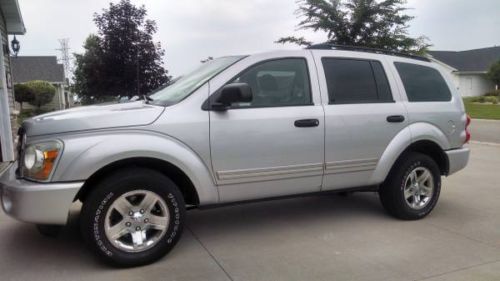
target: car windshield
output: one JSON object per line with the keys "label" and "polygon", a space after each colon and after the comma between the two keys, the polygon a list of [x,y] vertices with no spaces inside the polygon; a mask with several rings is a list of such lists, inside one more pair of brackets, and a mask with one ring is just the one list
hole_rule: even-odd
{"label": "car windshield", "polygon": [[190,73],[181,77],[168,86],[162,89],[154,91],[149,97],[152,104],[172,105],[181,101],[209,80],[222,71],[236,62],[245,57],[242,56],[232,56],[228,57],[224,57],[209,61],[205,63]]}

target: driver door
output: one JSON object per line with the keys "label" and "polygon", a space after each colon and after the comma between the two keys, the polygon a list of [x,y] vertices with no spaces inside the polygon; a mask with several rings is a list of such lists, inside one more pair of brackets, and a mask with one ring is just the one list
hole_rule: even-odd
{"label": "driver door", "polygon": [[[315,69],[311,58],[302,56],[266,59],[255,61],[247,59],[245,68],[235,77],[228,79],[229,83],[219,84],[217,88],[230,83],[247,83],[252,88],[253,98],[252,102],[247,103],[233,104],[228,110],[220,112],[210,110],[210,139],[213,171],[217,182],[221,202],[228,202],[301,193],[320,191],[323,173],[324,149],[324,121],[323,109],[319,100],[319,90],[315,74],[308,70]],[[217,82],[211,83],[212,90]]]}

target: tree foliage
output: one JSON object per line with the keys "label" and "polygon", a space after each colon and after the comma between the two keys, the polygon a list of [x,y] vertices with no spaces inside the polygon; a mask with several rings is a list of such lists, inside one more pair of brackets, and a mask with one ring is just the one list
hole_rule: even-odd
{"label": "tree foliage", "polygon": [[[311,29],[315,31],[322,31],[326,33],[327,37],[325,41],[332,44],[367,47],[414,53],[422,53],[430,46],[427,42],[427,38],[422,36],[414,39],[408,35],[408,24],[414,17],[404,14],[406,1],[407,0],[298,0],[299,7],[297,13],[301,19],[298,29]],[[279,39],[276,43],[292,43],[307,46],[313,44],[304,37],[287,36]]]}
{"label": "tree foliage", "polygon": [[15,101],[19,103],[20,104],[20,108],[22,111],[23,107],[23,103],[28,102],[30,102],[34,100],[34,93],[33,91],[28,85],[24,84],[16,84],[15,86],[14,84],[14,89]]}
{"label": "tree foliage", "polygon": [[48,82],[39,80],[33,80],[35,81],[30,81],[26,83],[26,86],[30,88],[33,93],[34,97],[33,100],[29,101],[30,104],[37,107],[39,109],[44,105],[50,103],[54,97],[56,90],[56,88]]}
{"label": "tree foliage", "polygon": [[98,29],[98,33],[88,37],[84,45],[85,53],[75,55],[76,61],[74,76],[74,88],[76,93],[85,99],[105,100],[111,96],[126,96],[143,95],[168,82],[169,78],[168,73],[163,66],[163,57],[165,53],[160,44],[153,41],[153,35],[157,30],[155,22],[146,18],[147,12],[144,6],[136,7],[128,0],[121,0],[118,4],[110,3],[109,8],[104,10],[101,14],[94,14],[94,21]]}
{"label": "tree foliage", "polygon": [[490,80],[494,82],[497,87],[500,86],[500,60],[499,60],[491,66],[487,74]]}
{"label": "tree foliage", "polygon": [[85,51],[84,54],[75,54],[75,64],[74,77],[73,90],[83,99],[84,103],[89,103],[92,96],[93,97],[99,97],[106,96],[106,92],[103,88],[101,76],[102,65],[99,43],[99,37],[92,34],[87,37],[83,47]]}

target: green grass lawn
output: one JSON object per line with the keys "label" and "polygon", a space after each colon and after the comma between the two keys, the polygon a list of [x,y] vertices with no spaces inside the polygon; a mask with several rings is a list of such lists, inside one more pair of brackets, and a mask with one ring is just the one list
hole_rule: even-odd
{"label": "green grass lawn", "polygon": [[500,120],[500,104],[494,105],[496,104],[487,104],[473,103],[466,100],[464,100],[465,105],[467,113],[468,113],[471,118],[482,119],[489,119]]}

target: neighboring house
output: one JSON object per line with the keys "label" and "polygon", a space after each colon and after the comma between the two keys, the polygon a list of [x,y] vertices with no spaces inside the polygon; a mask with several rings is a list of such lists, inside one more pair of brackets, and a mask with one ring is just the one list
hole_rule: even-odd
{"label": "neighboring house", "polygon": [[[24,83],[30,81],[37,80],[41,80],[49,82],[56,88],[56,93],[52,101],[41,108],[47,111],[61,110],[72,106],[73,99],[71,95],[67,90],[67,85],[65,76],[64,67],[62,64],[58,64],[56,56],[20,56],[11,58],[12,70],[12,76],[14,84]],[[23,109],[35,108],[28,103],[23,103]]]}
{"label": "neighboring house", "polygon": [[486,74],[492,64],[500,60],[500,46],[498,47],[494,47],[462,51],[431,51],[427,52],[433,57],[430,58],[442,65],[445,69],[451,73],[455,84],[462,96],[480,96],[495,89],[494,83],[488,79]]}
{"label": "neighboring house", "polygon": [[0,0],[0,33],[2,45],[0,49],[0,162],[13,161],[15,158],[15,144],[13,140],[17,129],[17,123],[16,119],[19,112],[16,107],[13,94],[11,77],[10,52],[8,35],[24,35],[26,31],[20,10],[19,5],[17,0]]}

